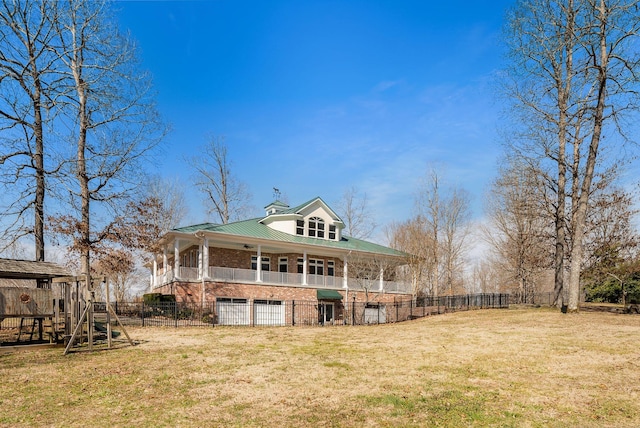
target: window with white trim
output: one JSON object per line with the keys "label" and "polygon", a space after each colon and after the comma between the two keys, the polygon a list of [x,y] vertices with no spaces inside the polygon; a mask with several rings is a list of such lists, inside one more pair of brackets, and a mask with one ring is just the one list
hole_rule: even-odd
{"label": "window with white trim", "polygon": [[314,275],[324,275],[324,260],[314,259],[309,259],[308,273]]}
{"label": "window with white trim", "polygon": [[309,219],[308,234],[309,237],[313,237],[324,238],[325,236],[325,225],[324,220],[318,217],[313,217]]}
{"label": "window with white trim", "polygon": [[304,235],[304,220],[297,220],[296,223],[296,235]]}
{"label": "window with white trim", "polygon": [[297,273],[302,274],[303,272],[304,259],[302,258],[298,258],[297,261]]}
{"label": "window with white trim", "polygon": [[327,263],[327,275],[330,276],[335,276],[335,261],[331,260],[328,260]]}
{"label": "window with white trim", "polygon": [[280,257],[278,263],[279,268],[279,272],[283,273],[287,273],[288,271],[288,258],[286,257]]}
{"label": "window with white trim", "polygon": [[254,300],[254,304],[269,305],[277,306],[281,306],[282,305],[282,301],[276,300],[262,300],[264,299],[256,300],[258,299]]}
{"label": "window with white trim", "polygon": [[248,299],[244,298],[232,298],[222,297],[218,297],[217,296],[216,301],[220,303],[224,302],[225,303],[242,304],[246,304]]}
{"label": "window with white trim", "polygon": [[192,268],[198,267],[200,254],[199,250],[192,249],[188,251],[181,254],[181,266],[184,267],[194,267]]}
{"label": "window with white trim", "polygon": [[336,240],[336,235],[337,237],[336,230],[336,226],[334,225],[329,225],[329,239],[332,240]]}
{"label": "window with white trim", "polygon": [[[270,271],[270,257],[266,257],[262,256],[261,259],[261,270],[264,271]],[[257,270],[257,256],[252,256],[251,259],[251,269],[253,270]]]}

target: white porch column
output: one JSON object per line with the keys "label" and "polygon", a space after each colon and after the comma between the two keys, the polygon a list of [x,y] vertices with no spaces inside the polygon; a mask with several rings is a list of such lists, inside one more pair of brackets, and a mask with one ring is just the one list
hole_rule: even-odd
{"label": "white porch column", "polygon": [[384,273],[384,269],[382,266],[380,269],[379,287],[379,291],[383,291],[384,287],[384,279],[383,281]]}
{"label": "white porch column", "polygon": [[307,254],[306,250],[304,251],[303,252],[303,264],[302,281],[302,285],[307,285],[307,279],[308,265]]}
{"label": "white porch column", "polygon": [[204,272],[204,277],[208,278],[209,276],[209,247],[208,238],[204,238],[203,251],[203,258],[204,262],[203,266]]}
{"label": "white porch column", "polygon": [[199,244],[199,248],[198,267],[198,278],[203,280],[204,276],[204,259],[203,248],[203,244]]}
{"label": "white porch column", "polygon": [[153,269],[151,285],[151,292],[157,285],[158,287],[157,280],[157,274],[158,268],[156,256],[154,254],[153,265]]}
{"label": "white porch column", "polygon": [[163,284],[167,284],[168,264],[168,254],[167,244],[164,244],[163,247]]}
{"label": "white porch column", "polygon": [[348,260],[346,255],[343,260],[343,288],[348,289]]}
{"label": "white porch column", "polygon": [[257,257],[256,276],[256,282],[262,282],[261,277],[261,245],[258,245],[257,250]]}
{"label": "white porch column", "polygon": [[177,237],[174,241],[174,277],[175,279],[179,279],[180,262],[179,239]]}

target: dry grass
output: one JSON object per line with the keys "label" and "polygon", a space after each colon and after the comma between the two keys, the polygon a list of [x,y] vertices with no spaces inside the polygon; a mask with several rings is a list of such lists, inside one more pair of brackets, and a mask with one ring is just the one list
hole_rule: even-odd
{"label": "dry grass", "polygon": [[0,354],[0,426],[416,426],[640,426],[640,317],[601,313],[562,314],[545,308],[476,311],[444,315],[401,324],[365,327],[293,328],[132,329],[129,333],[142,344],[104,352],[78,352],[65,357],[60,349]]}

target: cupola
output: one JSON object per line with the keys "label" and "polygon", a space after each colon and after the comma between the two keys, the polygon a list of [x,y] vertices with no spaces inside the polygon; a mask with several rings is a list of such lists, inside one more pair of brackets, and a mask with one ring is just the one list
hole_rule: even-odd
{"label": "cupola", "polygon": [[278,200],[276,200],[265,207],[266,213],[267,216],[279,213],[290,208],[289,205],[286,204]]}

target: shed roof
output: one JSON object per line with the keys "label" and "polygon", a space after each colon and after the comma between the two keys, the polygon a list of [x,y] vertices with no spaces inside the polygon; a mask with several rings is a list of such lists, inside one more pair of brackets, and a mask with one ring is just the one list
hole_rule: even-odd
{"label": "shed roof", "polygon": [[42,262],[22,260],[6,259],[0,258],[0,278],[15,279],[47,279],[59,277],[65,277],[70,275],[66,268],[51,262]]}

